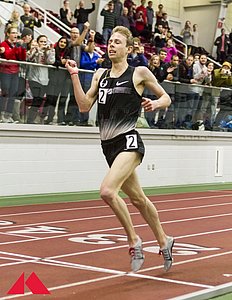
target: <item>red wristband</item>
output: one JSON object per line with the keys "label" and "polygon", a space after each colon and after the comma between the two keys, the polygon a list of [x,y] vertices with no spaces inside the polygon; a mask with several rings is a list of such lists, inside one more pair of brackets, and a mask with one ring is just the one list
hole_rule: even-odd
{"label": "red wristband", "polygon": [[73,75],[78,75],[79,72],[78,71],[76,72],[70,73],[71,77]]}

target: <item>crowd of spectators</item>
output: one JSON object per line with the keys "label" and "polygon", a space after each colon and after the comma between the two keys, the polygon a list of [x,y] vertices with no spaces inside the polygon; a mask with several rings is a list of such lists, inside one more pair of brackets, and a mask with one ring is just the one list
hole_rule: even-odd
{"label": "crowd of spectators", "polygon": [[[231,66],[232,34],[227,35],[223,28],[214,43],[217,48],[217,62],[221,64],[220,68],[207,57],[207,52],[199,46],[199,36],[197,24],[191,25],[191,21],[186,21],[184,27],[180,33],[180,38],[188,47],[188,56],[184,57],[179,51],[168,21],[168,15],[161,3],[155,12],[152,1],[141,0],[141,4],[137,7],[132,0],[127,0],[123,3],[119,0],[109,1],[101,11],[99,17],[103,17],[103,28],[102,33],[96,33],[90,27],[88,16],[95,10],[95,0],[92,0],[91,7],[85,9],[85,2],[81,0],[73,13],[70,8],[69,1],[65,0],[60,11],[60,20],[66,25],[70,27],[70,37],[61,31],[61,36],[55,44],[50,44],[46,35],[40,35],[34,40],[34,27],[42,27],[42,16],[31,13],[31,8],[26,2],[23,6],[24,14],[20,16],[15,9],[5,26],[5,36],[0,44],[0,58],[35,63],[28,66],[4,62],[0,63],[0,82],[1,86],[0,107],[0,122],[8,123],[23,122],[34,124],[48,124],[90,126],[88,113],[80,113],[76,103],[70,77],[64,68],[67,59],[73,59],[82,70],[93,71],[100,67],[110,68],[111,64],[107,56],[106,45],[112,30],[116,25],[121,25],[130,29],[133,35],[133,46],[128,56],[128,64],[135,67],[140,66],[146,66],[153,72],[157,79],[170,95],[173,102],[168,110],[143,114],[150,128],[168,128],[208,130],[212,130],[216,124],[218,129],[225,115],[232,115],[231,89],[221,94],[219,90],[211,87],[232,87]],[[85,92],[90,86],[93,73],[82,71],[79,76]],[[154,96],[147,90],[143,94],[155,100]],[[47,68],[41,65],[52,65],[57,68]],[[76,23],[71,23],[74,18]]]}

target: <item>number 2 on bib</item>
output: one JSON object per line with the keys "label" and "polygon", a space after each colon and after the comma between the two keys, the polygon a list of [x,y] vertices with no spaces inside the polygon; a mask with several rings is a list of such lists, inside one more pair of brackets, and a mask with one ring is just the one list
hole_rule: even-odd
{"label": "number 2 on bib", "polygon": [[138,149],[138,145],[137,136],[136,134],[132,134],[124,136],[126,137],[126,148],[127,150],[132,149]]}

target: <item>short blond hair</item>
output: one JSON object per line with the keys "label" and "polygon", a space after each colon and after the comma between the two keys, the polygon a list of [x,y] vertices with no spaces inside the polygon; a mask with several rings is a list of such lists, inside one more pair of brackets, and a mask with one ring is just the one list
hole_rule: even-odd
{"label": "short blond hair", "polygon": [[128,46],[132,46],[133,44],[133,37],[131,31],[127,28],[123,26],[117,26],[112,30],[112,34],[116,33],[120,33],[122,35],[126,37],[127,45]]}

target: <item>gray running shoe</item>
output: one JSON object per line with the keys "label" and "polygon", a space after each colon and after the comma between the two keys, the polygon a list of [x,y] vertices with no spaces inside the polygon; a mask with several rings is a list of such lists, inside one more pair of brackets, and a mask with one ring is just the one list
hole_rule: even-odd
{"label": "gray running shoe", "polygon": [[129,248],[129,253],[131,257],[131,269],[133,272],[137,272],[141,267],[144,261],[145,256],[144,256],[142,248],[142,242],[140,238],[138,236],[138,240],[137,242],[134,246]]}
{"label": "gray running shoe", "polygon": [[164,270],[167,271],[171,268],[173,262],[172,253],[172,249],[174,245],[174,238],[172,237],[167,237],[167,243],[165,247],[161,249],[160,248],[159,254],[161,255],[162,253],[164,260]]}

